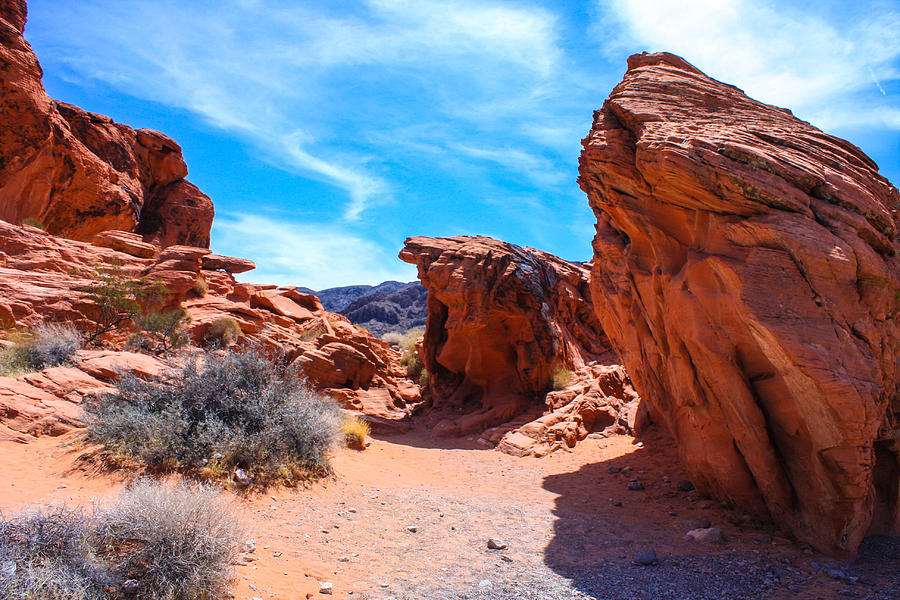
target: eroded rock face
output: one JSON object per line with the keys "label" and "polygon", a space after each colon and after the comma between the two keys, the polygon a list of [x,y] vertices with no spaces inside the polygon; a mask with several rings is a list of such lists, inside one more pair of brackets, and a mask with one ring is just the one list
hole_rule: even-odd
{"label": "eroded rock face", "polygon": [[408,238],[399,258],[417,266],[420,279],[428,291],[428,318],[421,357],[430,375],[429,389],[435,406],[477,404],[482,408],[438,427],[440,433],[459,436],[503,423],[527,407],[542,407],[545,394],[551,389],[553,374],[561,370],[576,370],[593,361],[615,361],[591,304],[587,268],[538,250],[524,248],[484,237],[416,238]]}
{"label": "eroded rock face", "polygon": [[[183,306],[190,318],[189,333],[195,346],[208,345],[207,335],[216,319],[233,318],[240,330],[237,345],[252,344],[273,355],[281,355],[301,371],[310,384],[335,398],[345,408],[358,411],[378,426],[400,426],[420,399],[418,386],[405,378],[398,351],[354,326],[343,316],[325,311],[316,297],[290,287],[258,286],[236,282],[229,269],[247,270],[253,264],[233,257],[211,256],[206,248],[176,245],[159,250],[140,241],[135,234],[118,231],[99,234],[92,244],[59,237],[31,227],[21,227],[0,221],[0,330],[26,329],[48,321],[69,322],[85,332],[94,330],[97,309],[83,289],[92,283],[92,272],[116,265],[124,277],[162,283],[168,291],[167,307]],[[60,435],[80,425],[80,400],[88,391],[101,388],[115,376],[116,365],[149,376],[159,375],[158,368],[174,366],[172,359],[163,363],[148,355],[108,350],[84,350],[70,367],[12,378],[0,377],[0,438],[26,442],[40,435]],[[121,347],[130,333],[123,331],[104,336],[110,346]],[[202,279],[206,286],[194,285]]]}
{"label": "eroded rock face", "polygon": [[677,441],[682,462],[700,491],[758,512],[766,512],[797,537],[828,553],[852,556],[873,520],[878,528],[900,532],[897,416],[900,411],[900,262],[898,258],[898,192],[856,146],[822,132],[783,109],[753,101],[736,88],[711,79],[680,58],[666,53],[630,57],[627,74],[596,114],[580,160],[580,182],[598,219],[591,289],[598,316],[656,421],[663,421]]}
{"label": "eroded rock face", "polygon": [[0,3],[0,186],[0,219],[13,223],[33,218],[43,224],[50,233],[89,242],[100,231],[121,230],[140,233],[145,241],[164,246],[179,244],[208,247],[214,210],[210,199],[186,180],[187,170],[179,145],[163,134],[146,129],[135,130],[110,119],[49,98],[41,84],[42,70],[36,57],[23,35],[27,7],[23,0]]}

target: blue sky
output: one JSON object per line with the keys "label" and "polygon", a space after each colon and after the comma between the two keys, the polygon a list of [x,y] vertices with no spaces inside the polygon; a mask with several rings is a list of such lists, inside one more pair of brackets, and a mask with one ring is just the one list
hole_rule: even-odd
{"label": "blue sky", "polygon": [[591,116],[624,73],[626,56],[643,50],[676,52],[712,76],[738,86],[759,100],[791,108],[797,116],[861,146],[895,184],[900,183],[900,4],[895,0],[775,3],[764,0],[611,0],[596,2],[539,1],[345,0],[30,0],[26,33],[44,68],[44,83],[50,95],[133,126],[162,130],[182,144],[192,181],[214,199],[217,213],[211,244],[216,252],[255,259],[259,268],[242,276],[245,281],[324,287],[416,278],[414,269],[395,258],[406,236],[481,234],[550,251],[569,260],[589,260],[594,218],[575,182],[580,141],[590,128]]}

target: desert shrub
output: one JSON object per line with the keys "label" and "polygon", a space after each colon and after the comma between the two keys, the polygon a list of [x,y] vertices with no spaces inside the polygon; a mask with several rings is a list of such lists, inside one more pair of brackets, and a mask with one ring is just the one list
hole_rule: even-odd
{"label": "desert shrub", "polygon": [[100,554],[120,580],[128,582],[128,593],[140,598],[174,600],[210,599],[224,597],[233,561],[242,538],[242,531],[239,520],[219,493],[210,487],[194,484],[162,485],[143,480],[122,491],[117,503],[102,511],[93,534],[95,544]]}
{"label": "desert shrub", "polygon": [[208,354],[187,361],[180,371],[158,381],[147,381],[124,373],[115,392],[86,403],[89,436],[107,447],[111,458],[122,461],[136,460],[152,468],[185,470],[203,478],[226,479],[238,468],[248,471],[255,482],[286,481],[328,473],[328,452],[337,437],[340,414],[335,404],[311,391],[303,381],[289,372],[281,377],[278,365],[251,349],[241,353]]}
{"label": "desert shrub", "polygon": [[426,388],[430,381],[430,375],[428,371],[423,367],[420,372],[418,378],[418,383],[421,388]]}
{"label": "desert shrub", "polygon": [[23,219],[22,224],[36,228],[46,232],[46,226],[39,220],[35,218],[30,217]]}
{"label": "desert shrub", "polygon": [[101,565],[94,564],[90,558],[90,521],[82,511],[57,507],[46,512],[24,513],[8,519],[0,519],[0,597],[10,600],[95,600],[108,597],[105,593],[113,581],[112,575]]}
{"label": "desert shrub", "polygon": [[207,344],[211,346],[225,348],[235,343],[242,333],[238,322],[233,317],[219,317],[211,323],[204,337]]}
{"label": "desert shrub", "polygon": [[81,348],[82,338],[78,330],[69,325],[51,323],[38,325],[29,333],[16,333],[9,337],[14,344],[0,352],[0,373],[8,375],[34,371],[69,363],[76,352]]}
{"label": "desert shrub", "polygon": [[346,418],[341,422],[340,429],[344,436],[345,443],[348,447],[360,450],[364,450],[366,437],[371,433],[371,429],[367,421],[355,416]]}
{"label": "desert shrub", "polygon": [[568,386],[572,379],[573,375],[572,371],[564,368],[557,368],[551,376],[551,388],[554,390],[561,390]]}
{"label": "desert shrub", "polygon": [[395,345],[406,351],[414,347],[416,342],[424,333],[424,328],[416,327],[409,330],[404,333],[400,332],[387,332],[382,336],[382,340],[393,345]]}
{"label": "desert shrub", "polygon": [[192,286],[191,290],[196,296],[201,298],[206,296],[208,292],[208,284],[205,277],[201,274],[194,282]]}
{"label": "desert shrub", "polygon": [[144,278],[131,278],[119,263],[114,263],[109,266],[96,269],[90,273],[91,284],[81,289],[96,308],[95,324],[93,330],[89,333],[87,341],[92,342],[102,335],[111,331],[117,330],[135,322],[139,316],[146,314],[159,306],[168,292],[160,282],[150,283]]}
{"label": "desert shrub", "polygon": [[171,310],[162,312],[156,311],[150,311],[138,317],[136,324],[140,331],[136,334],[141,346],[157,354],[163,354],[184,347],[190,341],[185,327],[190,323],[190,318],[183,307],[177,307]]}
{"label": "desert shrub", "polygon": [[404,352],[401,357],[401,363],[406,369],[407,377],[415,381],[419,380],[421,373],[425,370],[424,365],[414,346]]}
{"label": "desert shrub", "polygon": [[0,521],[0,596],[5,600],[101,600],[131,597],[146,600],[207,600],[224,597],[230,574],[230,566],[241,540],[242,530],[238,519],[221,496],[209,487],[183,484],[168,486],[139,481],[122,492],[118,502],[89,515],[80,510],[57,508],[42,512],[21,514]]}

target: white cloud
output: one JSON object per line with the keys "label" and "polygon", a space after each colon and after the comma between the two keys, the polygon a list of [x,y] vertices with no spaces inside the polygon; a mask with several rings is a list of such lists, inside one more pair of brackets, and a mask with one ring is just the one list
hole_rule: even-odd
{"label": "white cloud", "polygon": [[[273,165],[345,189],[348,198],[341,216],[352,222],[371,206],[392,200],[392,185],[374,164],[383,158],[380,149],[355,145],[368,130],[414,119],[440,120],[440,115],[464,102],[493,102],[497,97],[512,98],[553,73],[562,53],[557,49],[554,17],[542,9],[521,7],[504,2],[449,2],[441,0],[370,0],[354,10],[329,11],[327,4],[315,9],[289,1],[224,0],[215,4],[172,0],[133,0],[129,2],[90,1],[43,6],[56,20],[76,27],[56,27],[57,43],[65,46],[68,66],[84,77],[99,79],[135,96],[194,111],[214,125],[247,138]],[[396,105],[411,108],[408,112],[384,105],[393,91]],[[32,12],[42,9],[40,0],[33,1]],[[374,68],[380,80],[370,82]],[[77,24],[89,24],[80,33]]]}
{"label": "white cloud", "polygon": [[415,267],[399,261],[396,256],[400,248],[384,248],[369,240],[336,226],[310,223],[297,223],[260,215],[240,215],[219,213],[214,223],[212,245],[215,252],[252,259],[257,263],[257,269],[238,276],[241,280],[253,283],[287,285],[308,287],[316,290],[343,285],[376,284],[386,280],[412,281],[416,279]]}
{"label": "white cloud", "polygon": [[[872,99],[861,105],[854,95],[878,91],[873,80],[888,81],[900,77],[897,65],[900,58],[900,10],[860,10],[861,18],[849,14],[828,18],[821,14],[784,9],[764,0],[615,0],[601,4],[608,9],[606,24],[621,32],[612,46],[617,53],[625,46],[641,45],[650,51],[669,51],[680,55],[711,76],[736,85],[758,100],[790,108],[801,117],[814,120],[820,126],[837,127],[848,124],[835,118],[841,115],[857,124],[885,125],[882,99]],[[842,105],[854,105],[854,111],[837,110]]]}

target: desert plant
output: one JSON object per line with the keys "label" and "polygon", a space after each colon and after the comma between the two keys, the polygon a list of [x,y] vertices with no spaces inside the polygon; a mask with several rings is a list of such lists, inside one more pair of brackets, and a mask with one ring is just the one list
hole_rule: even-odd
{"label": "desert plant", "polygon": [[420,372],[417,380],[420,387],[425,389],[429,385],[430,379],[430,374],[427,369],[423,367]]}
{"label": "desert plant", "polygon": [[199,298],[205,297],[208,292],[208,284],[204,275],[201,274],[194,282],[192,286],[191,291]]}
{"label": "desert plant", "polygon": [[233,317],[219,317],[212,321],[204,337],[207,344],[214,347],[227,347],[235,343],[242,334],[239,323]]}
{"label": "desert plant", "polygon": [[13,344],[0,353],[0,373],[11,375],[39,370],[68,363],[81,346],[82,340],[80,332],[72,326],[61,324],[50,323],[36,326],[30,333],[15,333],[9,337]]}
{"label": "desert plant", "polygon": [[36,228],[46,232],[46,226],[39,220],[35,218],[30,217],[23,219],[22,224]]}
{"label": "desert plant", "polygon": [[382,340],[390,344],[398,346],[401,350],[406,351],[412,348],[416,342],[424,333],[424,328],[418,327],[414,327],[405,332],[387,332],[382,336]]}
{"label": "desert plant", "polygon": [[242,532],[239,520],[221,496],[208,487],[184,484],[169,486],[140,481],[123,491],[116,503],[88,514],[78,509],[54,508],[41,512],[24,513],[0,520],[0,596],[5,600],[107,600],[131,597],[146,600],[206,600],[223,597]]}
{"label": "desert plant", "polygon": [[135,483],[121,493],[117,503],[102,511],[98,518],[93,541],[101,557],[120,580],[128,582],[128,593],[139,598],[174,600],[210,599],[224,597],[233,561],[242,538],[240,521],[218,492],[207,486],[192,484],[162,485],[143,480]]}
{"label": "desert plant", "polygon": [[160,354],[166,353],[184,346],[190,341],[185,327],[190,323],[190,318],[183,307],[177,307],[168,311],[149,311],[137,318],[138,334],[142,341],[142,345],[151,351]]}
{"label": "desert plant", "polygon": [[121,328],[132,323],[141,315],[145,314],[160,304],[167,293],[165,286],[158,282],[150,283],[144,278],[131,278],[118,262],[106,267],[98,268],[90,273],[91,284],[81,289],[96,308],[96,316],[94,328],[88,335],[87,342],[93,342],[101,335]]}
{"label": "desert plant", "polygon": [[411,347],[404,352],[401,357],[401,363],[406,369],[407,377],[417,382],[425,369],[424,364],[416,351],[415,347]]}
{"label": "desert plant", "polygon": [[358,417],[354,416],[343,420],[340,426],[340,430],[344,435],[344,439],[345,443],[348,447],[360,450],[364,450],[366,446],[365,441],[367,436],[372,432],[368,422]]}
{"label": "desert plant", "polygon": [[106,446],[111,458],[122,461],[136,460],[150,467],[165,469],[177,468],[204,478],[227,479],[239,468],[250,473],[254,482],[285,481],[325,474],[329,471],[328,452],[337,437],[340,414],[335,404],[310,390],[304,382],[290,372],[281,377],[279,366],[253,348],[240,353],[211,353],[186,361],[180,371],[158,381],[146,381],[125,373],[120,379],[117,392],[95,399],[85,405],[90,437]]}
{"label": "desert plant", "polygon": [[551,376],[551,388],[556,391],[561,390],[568,386],[572,379],[573,375],[572,371],[561,367],[553,372]]}

